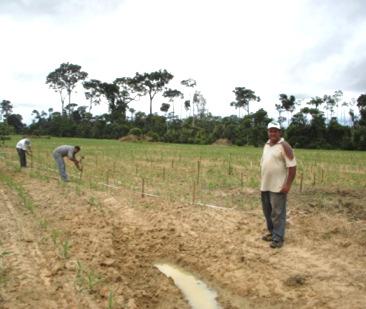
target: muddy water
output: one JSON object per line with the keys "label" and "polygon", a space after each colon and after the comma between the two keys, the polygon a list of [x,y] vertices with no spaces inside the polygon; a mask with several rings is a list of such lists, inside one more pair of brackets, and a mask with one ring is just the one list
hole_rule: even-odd
{"label": "muddy water", "polygon": [[168,277],[171,277],[176,285],[182,292],[193,309],[221,309],[220,305],[216,302],[217,293],[211,289],[207,287],[205,283],[198,279],[188,272],[176,266],[168,264],[154,264],[158,269]]}

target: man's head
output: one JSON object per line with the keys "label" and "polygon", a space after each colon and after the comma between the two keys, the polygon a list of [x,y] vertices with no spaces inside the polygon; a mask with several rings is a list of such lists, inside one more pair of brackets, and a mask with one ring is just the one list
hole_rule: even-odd
{"label": "man's head", "polygon": [[274,122],[270,122],[267,127],[268,131],[267,131],[269,139],[270,139],[270,143],[274,144],[278,142],[281,138],[282,132],[281,133],[281,128],[279,124],[280,123]]}
{"label": "man's head", "polygon": [[74,146],[74,153],[78,153],[80,150],[81,149],[80,146]]}

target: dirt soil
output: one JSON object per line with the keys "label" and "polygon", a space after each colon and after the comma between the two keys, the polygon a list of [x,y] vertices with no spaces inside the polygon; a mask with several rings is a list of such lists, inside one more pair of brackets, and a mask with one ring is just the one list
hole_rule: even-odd
{"label": "dirt soil", "polygon": [[218,292],[218,301],[222,308],[365,308],[366,300],[366,192],[348,192],[336,190],[327,192],[310,191],[300,194],[293,192],[289,197],[288,226],[285,245],[280,249],[271,249],[268,243],[260,239],[266,231],[258,198],[258,209],[247,211],[240,209],[221,209],[171,202],[149,197],[142,198],[138,194],[120,189],[108,192],[91,190],[79,186],[73,182],[63,185],[56,180],[31,177],[29,170],[17,172],[1,167],[1,172],[13,178],[16,186],[0,183],[0,308],[168,308],[190,308],[178,288],[153,265],[158,262],[168,262],[179,266],[193,273]]}

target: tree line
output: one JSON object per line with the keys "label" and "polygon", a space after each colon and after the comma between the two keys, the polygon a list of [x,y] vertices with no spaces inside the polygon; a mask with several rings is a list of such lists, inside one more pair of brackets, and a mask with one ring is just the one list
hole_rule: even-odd
{"label": "tree line", "polygon": [[[350,102],[342,102],[343,93],[339,90],[332,95],[316,96],[305,102],[296,99],[293,95],[279,94],[279,102],[273,104],[278,113],[278,118],[272,119],[264,109],[260,109],[255,112],[250,112],[250,106],[261,100],[253,90],[243,87],[234,87],[234,100],[228,104],[238,110],[238,115],[224,117],[212,115],[206,108],[206,100],[197,87],[196,80],[189,78],[180,82],[181,89],[174,89],[167,87],[174,76],[165,69],[148,73],[137,73],[131,77],[118,77],[111,83],[88,78],[88,73],[81,70],[81,66],[69,63],[64,63],[46,76],[46,83],[60,97],[61,113],[50,108],[48,112],[35,110],[32,111],[33,121],[28,126],[23,123],[21,115],[12,113],[13,106],[10,100],[2,100],[0,104],[1,121],[0,126],[0,138],[13,133],[22,134],[93,138],[118,138],[128,135],[143,137],[153,141],[176,143],[210,144],[220,139],[224,139],[236,145],[249,145],[260,146],[267,140],[266,125],[272,120],[278,121],[285,128],[285,138],[296,148],[315,148],[361,150],[366,150],[366,94],[361,94],[357,99]],[[148,97],[149,113],[147,114],[129,107],[130,103],[141,97]],[[72,96],[77,86],[83,89],[88,105],[79,105],[72,102]],[[107,104],[108,112],[101,115],[92,115],[93,107],[100,104]],[[176,104],[182,104],[189,116],[180,118],[175,111]],[[161,115],[153,111],[154,102],[159,98]],[[347,116],[339,117],[336,113],[339,108],[347,109]]]}

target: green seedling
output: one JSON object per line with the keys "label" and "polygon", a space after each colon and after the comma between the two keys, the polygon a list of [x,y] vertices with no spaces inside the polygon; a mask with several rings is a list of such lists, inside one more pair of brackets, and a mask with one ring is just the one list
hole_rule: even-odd
{"label": "green seedling", "polygon": [[82,265],[80,261],[77,261],[77,266],[75,278],[75,283],[76,289],[80,292],[81,292],[87,289],[88,293],[93,293],[96,286],[102,279],[92,270],[92,271],[85,269],[83,265]]}
{"label": "green seedling", "polygon": [[2,283],[6,282],[6,274],[4,269],[3,260],[4,257],[11,254],[12,253],[8,251],[4,251],[0,253],[0,283]]}
{"label": "green seedling", "polygon": [[110,291],[108,298],[108,307],[106,308],[110,309],[114,309],[113,308],[114,299],[113,298],[114,296],[112,291]]}
{"label": "green seedling", "polygon": [[54,230],[56,229],[52,230],[51,234],[51,238],[53,242],[54,245],[57,246],[58,241],[61,234],[62,233],[58,230]]}
{"label": "green seedling", "polygon": [[91,196],[88,200],[88,205],[89,203],[90,207],[100,208],[101,206],[100,202],[93,196]]}
{"label": "green seedling", "polygon": [[64,259],[68,259],[69,257],[69,253],[71,246],[68,240],[64,240],[62,244],[61,245],[61,249],[60,251],[61,255]]}
{"label": "green seedling", "polygon": [[39,224],[42,229],[46,230],[48,227],[48,221],[45,219],[40,219]]}
{"label": "green seedling", "polygon": [[101,279],[93,270],[91,271],[90,271],[86,274],[87,288],[90,294],[91,293],[93,292],[95,287],[101,280]]}

